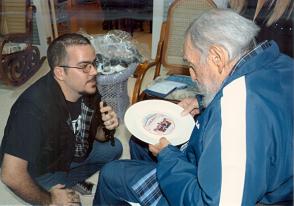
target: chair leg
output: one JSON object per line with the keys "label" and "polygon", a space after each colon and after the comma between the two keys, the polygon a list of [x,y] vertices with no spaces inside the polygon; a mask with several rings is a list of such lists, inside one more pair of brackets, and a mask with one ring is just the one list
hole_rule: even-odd
{"label": "chair leg", "polygon": [[139,27],[141,32],[145,31],[144,30],[144,21],[142,20],[138,20],[139,22]]}
{"label": "chair leg", "polygon": [[149,20],[149,32],[152,33],[152,20]]}
{"label": "chair leg", "polygon": [[1,60],[0,65],[0,79],[5,85],[9,85],[10,83],[8,75],[5,69],[5,65],[6,65],[5,61],[5,57],[0,54],[1,58],[0,56],[0,62]]}

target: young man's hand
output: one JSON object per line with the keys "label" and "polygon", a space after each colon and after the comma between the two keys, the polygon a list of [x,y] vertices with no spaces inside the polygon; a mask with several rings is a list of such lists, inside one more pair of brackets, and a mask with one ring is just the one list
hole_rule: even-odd
{"label": "young man's hand", "polygon": [[117,114],[115,112],[112,108],[111,106],[103,106],[103,102],[100,102],[100,111],[102,114],[102,119],[104,123],[106,129],[110,130],[114,129],[119,126],[118,121]]}
{"label": "young man's hand", "polygon": [[80,204],[80,198],[79,196],[74,190],[68,189],[65,188],[64,185],[59,184],[54,186],[50,189],[51,199],[51,204],[49,205],[56,205],[79,206]]}

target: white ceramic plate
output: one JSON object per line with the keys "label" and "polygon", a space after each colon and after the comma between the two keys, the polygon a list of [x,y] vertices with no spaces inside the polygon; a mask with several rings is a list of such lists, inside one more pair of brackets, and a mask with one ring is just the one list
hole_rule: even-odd
{"label": "white ceramic plate", "polygon": [[173,103],[167,101],[161,100],[144,100],[146,101],[141,101],[131,106],[126,112],[124,117],[124,121],[127,128],[134,136],[143,141],[150,144],[154,144],[158,143],[161,137],[166,137],[170,141],[172,145],[178,145],[184,143],[189,139],[195,124],[193,117],[189,114],[181,117],[181,113],[183,110],[183,108]]}

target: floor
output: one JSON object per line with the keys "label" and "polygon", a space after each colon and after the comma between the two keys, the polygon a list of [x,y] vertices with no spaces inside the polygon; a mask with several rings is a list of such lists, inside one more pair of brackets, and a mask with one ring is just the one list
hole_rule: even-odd
{"label": "floor", "polygon": [[[0,142],[3,136],[4,130],[9,113],[10,109],[12,105],[20,94],[28,87],[38,79],[49,71],[47,61],[45,61],[40,69],[31,79],[21,86],[16,88],[3,85],[0,84],[0,98],[1,102],[0,113]],[[78,19],[72,18],[71,27],[73,32],[77,31],[81,29],[92,35],[99,34],[103,34],[107,32],[102,29],[102,21],[98,19],[95,20],[79,18]],[[137,44],[140,48],[142,53],[146,58],[146,59],[150,58],[151,44],[151,34],[148,29],[145,31],[135,31],[133,35],[133,39]],[[5,186],[0,182],[0,205],[25,205],[26,203],[21,200],[17,197]],[[130,133],[128,131],[125,127],[123,122],[121,122],[119,128],[117,129],[116,136],[119,137],[123,144],[124,149],[123,154],[121,158],[125,159],[129,158],[129,154],[128,139],[130,137]],[[83,13],[89,13],[99,11],[99,7],[95,4],[87,4],[83,5],[76,5],[73,9],[75,16],[79,16]],[[128,83],[128,93],[129,97],[131,97],[135,79],[133,78],[129,78]],[[92,200],[93,196],[82,196],[81,200],[83,205],[91,205]],[[94,174],[89,180],[93,182],[93,183],[97,183],[98,178],[98,174]],[[151,75],[147,74],[146,83],[150,82]]]}

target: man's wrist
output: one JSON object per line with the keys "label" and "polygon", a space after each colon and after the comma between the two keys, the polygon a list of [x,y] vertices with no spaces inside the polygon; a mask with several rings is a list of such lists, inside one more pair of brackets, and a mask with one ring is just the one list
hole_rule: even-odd
{"label": "man's wrist", "polygon": [[165,153],[167,153],[169,149],[169,148],[171,145],[170,144],[168,145],[162,149],[161,150],[158,154],[157,156],[159,159],[159,156],[165,156]]}

